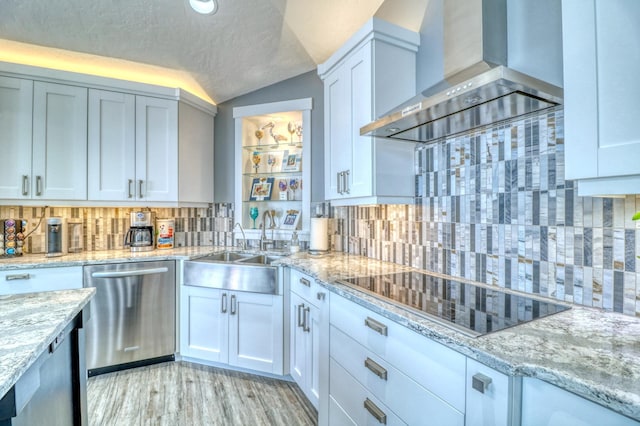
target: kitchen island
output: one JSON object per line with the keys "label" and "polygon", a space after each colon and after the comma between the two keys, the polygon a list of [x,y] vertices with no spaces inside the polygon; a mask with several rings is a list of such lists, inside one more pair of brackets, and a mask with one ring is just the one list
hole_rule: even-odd
{"label": "kitchen island", "polygon": [[95,289],[83,289],[5,296],[0,296],[0,396],[0,424],[17,425],[37,424],[84,425],[88,423],[86,408],[86,370],[84,364],[84,336],[82,328],[88,313],[85,308],[95,293]]}

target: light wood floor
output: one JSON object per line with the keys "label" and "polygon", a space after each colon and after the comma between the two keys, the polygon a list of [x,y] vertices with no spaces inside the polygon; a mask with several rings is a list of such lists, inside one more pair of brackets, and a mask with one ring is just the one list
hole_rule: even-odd
{"label": "light wood floor", "polygon": [[106,374],[90,378],[88,382],[88,406],[90,425],[120,426],[139,425],[187,425],[191,426],[206,425],[317,425],[317,414],[295,383],[184,362],[171,362]]}

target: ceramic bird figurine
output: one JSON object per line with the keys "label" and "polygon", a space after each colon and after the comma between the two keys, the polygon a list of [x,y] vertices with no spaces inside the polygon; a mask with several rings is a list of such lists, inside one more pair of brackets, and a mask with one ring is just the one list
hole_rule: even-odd
{"label": "ceramic bird figurine", "polygon": [[275,122],[269,122],[269,123],[262,127],[262,129],[264,129],[268,128],[270,136],[271,136],[276,144],[278,144],[282,141],[286,141],[288,139],[284,136],[279,134],[274,134],[273,130],[275,126]]}

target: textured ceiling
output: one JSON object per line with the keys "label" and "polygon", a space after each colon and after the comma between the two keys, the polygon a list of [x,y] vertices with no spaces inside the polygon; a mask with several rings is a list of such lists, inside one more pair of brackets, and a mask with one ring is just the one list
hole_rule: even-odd
{"label": "textured ceiling", "polygon": [[[407,14],[415,21],[416,4],[423,9],[428,0],[387,0],[381,9],[383,0],[219,0],[219,11],[211,16],[195,14],[188,5],[188,0],[122,0],[100,1],[74,0],[0,0],[0,38],[25,43],[119,59],[166,68],[179,73],[187,73],[211,99],[217,103],[311,70],[325,60],[379,9],[393,21],[406,19],[398,16],[398,10],[409,6],[414,13]],[[417,30],[415,22],[405,26]]]}

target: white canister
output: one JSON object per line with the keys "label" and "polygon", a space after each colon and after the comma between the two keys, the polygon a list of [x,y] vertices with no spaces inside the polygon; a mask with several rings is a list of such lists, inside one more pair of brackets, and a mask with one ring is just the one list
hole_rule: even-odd
{"label": "white canister", "polygon": [[158,249],[172,249],[174,246],[174,237],[175,219],[156,219],[157,233],[156,245]]}

